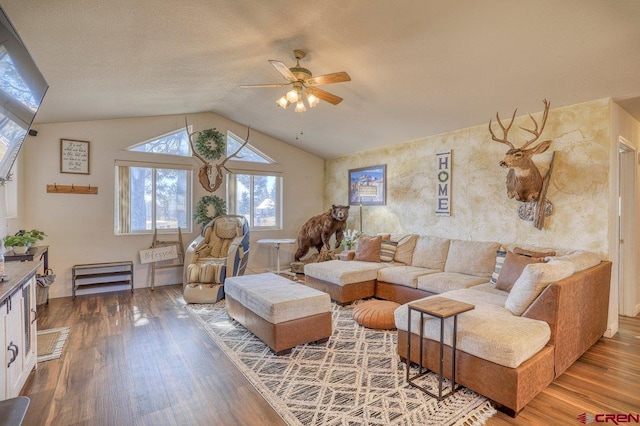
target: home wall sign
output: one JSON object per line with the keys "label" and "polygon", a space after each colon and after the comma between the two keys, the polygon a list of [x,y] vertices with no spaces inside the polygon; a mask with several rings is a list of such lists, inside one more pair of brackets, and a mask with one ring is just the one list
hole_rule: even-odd
{"label": "home wall sign", "polygon": [[60,172],[63,173],[86,174],[90,174],[90,142],[88,141],[73,140],[67,139],[60,139]]}
{"label": "home wall sign", "polygon": [[436,200],[436,216],[451,216],[451,186],[452,164],[452,150],[436,154],[437,166],[437,177]]}

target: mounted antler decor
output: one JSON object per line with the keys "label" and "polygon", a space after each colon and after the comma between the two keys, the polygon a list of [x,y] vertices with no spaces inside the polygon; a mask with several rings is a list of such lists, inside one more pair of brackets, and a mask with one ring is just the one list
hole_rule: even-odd
{"label": "mounted antler decor", "polygon": [[510,129],[515,119],[517,109],[515,110],[509,123],[505,128],[497,112],[496,115],[497,122],[502,132],[502,138],[496,136],[492,128],[492,121],[489,122],[489,131],[494,141],[505,144],[510,147],[499,165],[509,169],[506,180],[508,197],[529,204],[521,205],[519,212],[521,219],[534,220],[535,228],[542,229],[544,225],[544,217],[552,213],[553,205],[545,198],[553,166],[553,157],[548,171],[544,179],[532,159],[534,155],[544,153],[549,147],[552,140],[545,140],[531,148],[527,148],[538,140],[544,129],[547,120],[550,102],[544,99],[544,110],[541,125],[529,114],[534,125],[533,129],[519,127],[523,130],[533,135],[532,139],[526,141],[520,148],[516,148],[507,138]]}
{"label": "mounted antler decor", "polygon": [[[198,174],[198,179],[204,189],[210,192],[214,192],[220,187],[223,177],[223,170],[230,171],[226,168],[225,163],[232,158],[237,157],[239,153],[247,144],[249,140],[250,126],[247,130],[247,135],[244,142],[233,154],[226,157],[221,163],[217,164],[213,164],[212,162],[221,158],[226,151],[226,140],[225,136],[214,128],[196,132],[190,132],[186,118],[185,119],[185,126],[193,153],[203,164],[200,168]],[[194,143],[194,137],[197,132],[197,137]],[[214,165],[216,169],[215,174],[213,170]]]}

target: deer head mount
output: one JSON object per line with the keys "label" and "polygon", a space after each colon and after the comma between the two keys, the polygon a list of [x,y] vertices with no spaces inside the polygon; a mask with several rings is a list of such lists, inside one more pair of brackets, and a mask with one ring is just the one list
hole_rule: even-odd
{"label": "deer head mount", "polygon": [[[220,158],[221,154],[216,154],[210,159],[206,158],[197,151],[194,141],[194,137],[197,133],[199,135],[207,131],[190,132],[186,118],[185,119],[185,127],[194,156],[203,163],[198,172],[198,179],[203,188],[207,191],[211,193],[217,190],[221,185],[223,178],[223,171],[231,172],[224,164],[229,160],[235,157],[240,158],[238,154],[247,144],[249,140],[250,131],[250,127],[247,128],[247,134],[244,142],[233,154],[228,156],[221,162],[217,164],[211,162],[210,160],[216,160]],[[222,144],[226,147],[224,140],[220,141],[213,137],[206,143],[211,144],[211,143]],[[222,152],[223,146],[217,146],[213,149],[209,151],[213,153]]]}
{"label": "deer head mount", "polygon": [[531,148],[527,148],[538,140],[544,129],[549,111],[550,102],[545,99],[543,102],[545,106],[541,125],[529,114],[534,125],[533,129],[519,127],[523,130],[533,135],[532,139],[526,141],[520,148],[516,148],[507,138],[516,115],[517,109],[515,110],[509,123],[505,128],[497,112],[496,114],[497,123],[502,131],[502,137],[498,138],[494,133],[492,127],[492,121],[489,122],[489,131],[494,141],[505,144],[510,147],[499,165],[510,170],[507,175],[507,194],[509,198],[514,198],[519,201],[526,202],[539,200],[543,184],[543,178],[532,159],[534,155],[544,153],[549,147],[552,140],[545,140]]}

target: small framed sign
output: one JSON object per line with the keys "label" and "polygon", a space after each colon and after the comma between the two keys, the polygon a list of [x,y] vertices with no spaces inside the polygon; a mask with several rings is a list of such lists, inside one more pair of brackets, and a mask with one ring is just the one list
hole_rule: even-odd
{"label": "small framed sign", "polygon": [[64,139],[60,139],[60,172],[63,173],[86,174],[90,174],[90,141],[84,141]]}

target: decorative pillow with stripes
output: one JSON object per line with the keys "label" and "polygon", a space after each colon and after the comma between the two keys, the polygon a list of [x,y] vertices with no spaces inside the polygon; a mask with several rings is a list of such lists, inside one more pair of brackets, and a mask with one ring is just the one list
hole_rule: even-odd
{"label": "decorative pillow with stripes", "polygon": [[395,254],[397,250],[398,242],[391,241],[387,240],[383,240],[381,247],[380,258],[381,262],[392,262]]}
{"label": "decorative pillow with stripes", "polygon": [[507,252],[506,250],[501,248],[502,249],[497,250],[496,255],[496,262],[495,267],[490,280],[490,283],[494,285],[496,284],[504,263]]}

